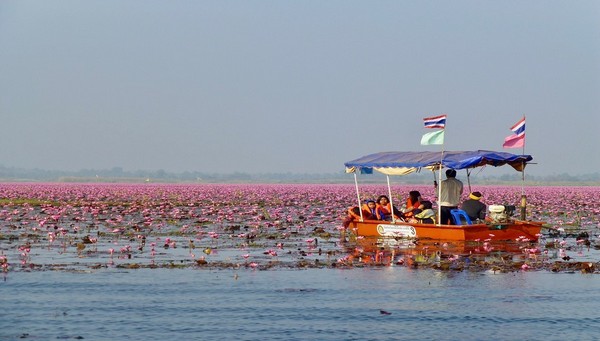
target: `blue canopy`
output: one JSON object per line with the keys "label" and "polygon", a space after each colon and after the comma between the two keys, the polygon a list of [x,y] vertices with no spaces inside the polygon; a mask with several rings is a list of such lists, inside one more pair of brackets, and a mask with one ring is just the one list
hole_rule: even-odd
{"label": "blue canopy", "polygon": [[523,171],[525,165],[533,159],[531,155],[516,155],[511,153],[479,150],[475,151],[456,151],[434,152],[429,151],[417,152],[382,152],[368,155],[345,163],[347,173],[361,172],[359,173],[372,173],[373,170],[389,175],[400,175],[409,174],[422,168],[435,169],[442,167],[456,169],[462,169],[480,167],[489,165],[496,167],[508,164],[518,171]]}

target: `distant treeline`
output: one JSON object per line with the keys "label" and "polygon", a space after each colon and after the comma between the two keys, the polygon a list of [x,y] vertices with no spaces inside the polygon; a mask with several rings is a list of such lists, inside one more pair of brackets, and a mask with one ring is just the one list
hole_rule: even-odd
{"label": "distant treeline", "polygon": [[[77,171],[63,171],[36,169],[25,169],[0,166],[0,181],[9,182],[26,182],[30,181],[37,182],[127,182],[188,183],[353,183],[354,177],[343,172],[335,173],[252,173],[254,174],[240,172],[228,173],[183,172],[179,173],[169,172],[164,170],[150,171],[139,170],[135,171],[126,171],[120,167],[102,170],[84,169]],[[600,172],[580,175],[560,174],[540,176],[527,175],[526,183],[532,185],[540,184],[571,185],[600,185]],[[471,182],[481,184],[513,184],[521,181],[521,173],[515,173],[510,175],[486,176],[480,174],[475,177],[471,177]],[[403,177],[394,177],[394,183],[421,184],[434,182],[431,172],[425,172]],[[380,183],[385,180],[385,176],[378,174],[359,175],[361,183]]]}

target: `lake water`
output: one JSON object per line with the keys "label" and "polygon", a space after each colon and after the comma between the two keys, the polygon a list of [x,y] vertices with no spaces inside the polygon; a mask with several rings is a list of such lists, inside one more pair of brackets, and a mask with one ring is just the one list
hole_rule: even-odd
{"label": "lake water", "polygon": [[247,269],[125,269],[109,268],[81,271],[22,271],[5,274],[0,285],[0,340],[49,340],[74,339],[97,340],[597,340],[600,336],[600,284],[597,274],[534,272],[495,273],[491,271],[437,271],[429,269],[414,269],[392,265],[379,267],[340,269],[283,269],[269,270]]}
{"label": "lake water", "polygon": [[[599,189],[579,189],[532,190],[531,202],[538,202],[531,211],[551,224],[538,241],[483,241],[457,242],[362,239],[339,229],[349,203],[356,199],[353,186],[180,186],[0,184],[0,197],[5,197],[0,218],[0,340],[428,340],[600,340],[600,284]],[[551,210],[555,197],[561,203],[579,199],[586,192],[587,210],[573,207],[571,212]],[[511,193],[511,189],[495,189],[489,193]],[[589,238],[578,238],[584,232]]]}

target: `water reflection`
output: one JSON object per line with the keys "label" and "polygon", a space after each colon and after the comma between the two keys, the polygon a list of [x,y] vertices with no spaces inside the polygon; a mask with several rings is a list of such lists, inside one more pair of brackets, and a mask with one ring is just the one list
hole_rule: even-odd
{"label": "water reflection", "polygon": [[[593,272],[597,269],[593,262],[572,263],[561,247],[561,242],[555,240],[548,242],[543,238],[537,243],[526,241],[450,241],[414,240],[387,238],[360,238],[351,238],[349,242],[344,243],[346,255],[338,260],[338,264],[350,266],[406,266],[410,268],[428,267],[440,270],[447,270],[461,271],[466,269],[473,270],[497,272],[504,272],[539,269],[547,269],[555,272],[565,270],[587,272]],[[575,251],[581,256],[585,254],[598,256],[594,249],[580,245],[569,248],[571,253]]]}

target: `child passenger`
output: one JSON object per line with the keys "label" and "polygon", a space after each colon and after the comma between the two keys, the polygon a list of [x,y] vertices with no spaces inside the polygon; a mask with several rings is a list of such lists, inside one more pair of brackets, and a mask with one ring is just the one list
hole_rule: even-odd
{"label": "child passenger", "polygon": [[362,209],[362,219],[365,220],[376,219],[376,205],[375,201],[371,200],[367,200],[367,203],[363,204],[361,210],[357,205],[348,209],[348,216],[344,219],[343,223],[343,227],[346,228],[349,226],[352,221],[361,219],[361,211]]}
{"label": "child passenger", "polygon": [[416,220],[420,223],[427,224],[434,224],[435,222],[435,218],[436,214],[434,210],[432,208],[432,203],[429,201],[422,201],[421,204],[420,208],[422,211],[414,216]]}
{"label": "child passenger", "polygon": [[363,208],[362,206],[363,211],[367,211],[371,217],[363,219],[375,219],[376,217],[376,208],[377,206],[374,200],[367,200],[365,204],[363,204]]}

